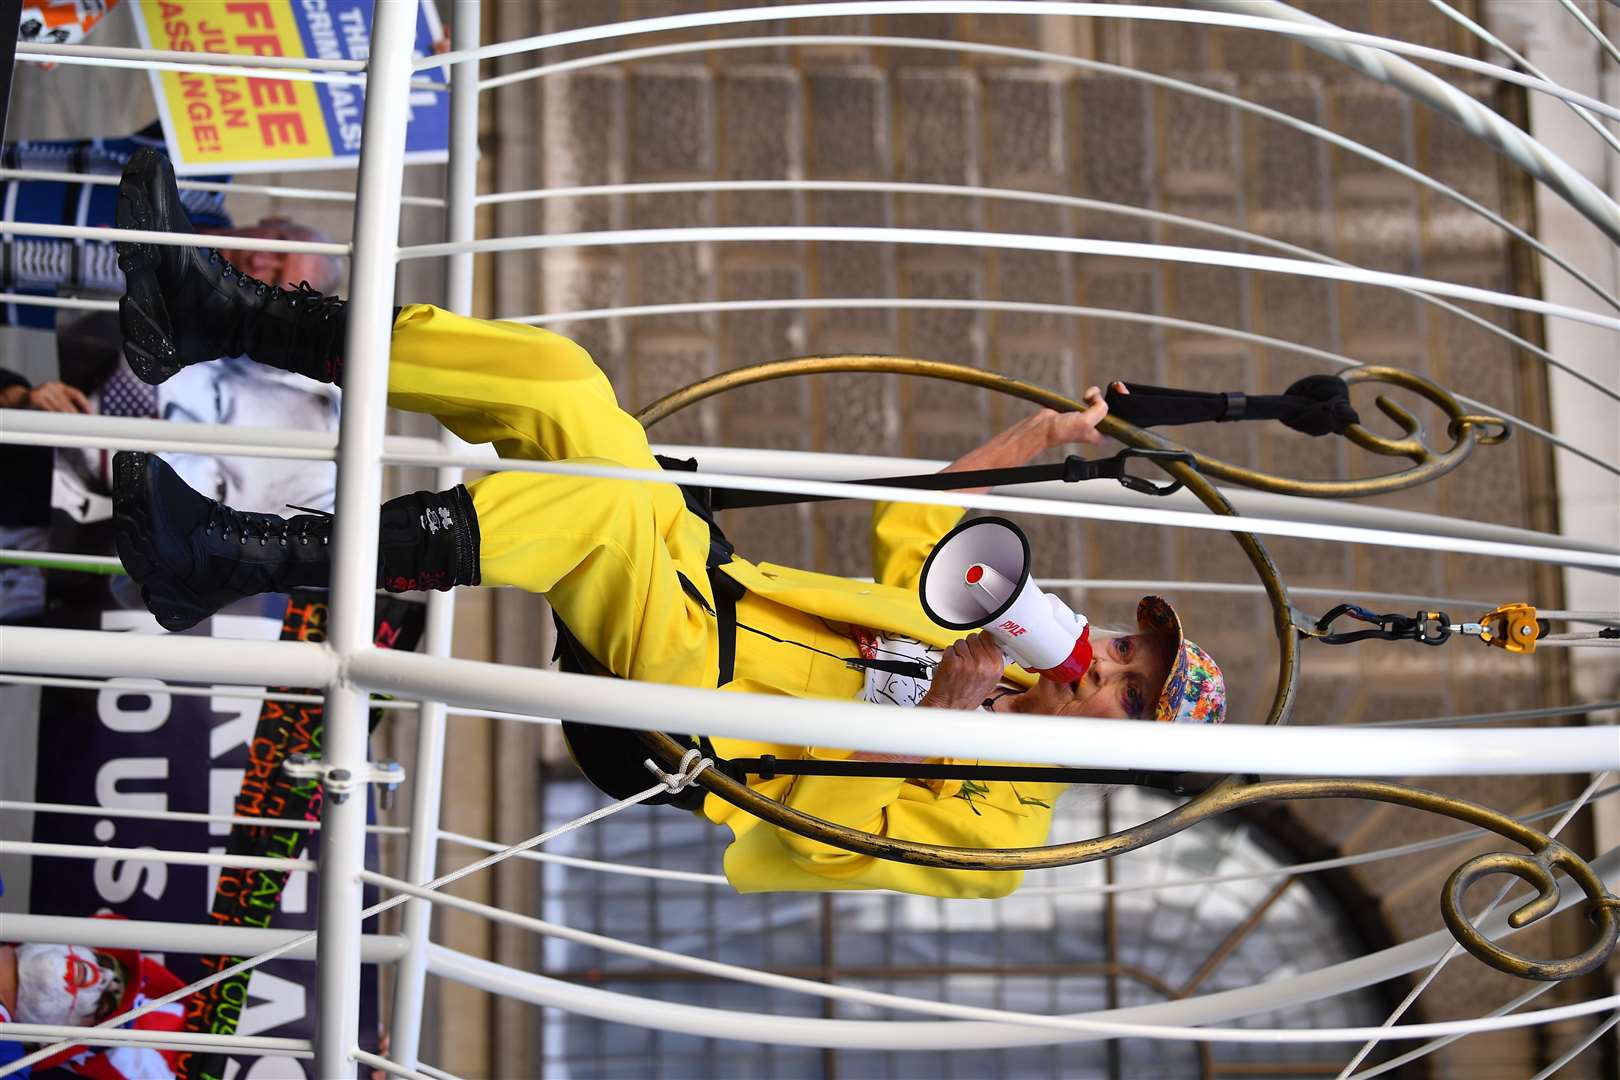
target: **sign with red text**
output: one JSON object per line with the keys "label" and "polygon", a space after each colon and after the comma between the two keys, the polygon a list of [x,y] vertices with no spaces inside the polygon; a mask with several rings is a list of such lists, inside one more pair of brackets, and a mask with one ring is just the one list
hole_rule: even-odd
{"label": "sign with red text", "polygon": [[[153,71],[151,77],[170,156],[179,175],[191,175],[330,168],[358,164],[365,96],[362,83],[278,79],[266,68],[263,75],[221,74],[187,71]],[[130,0],[143,47],[225,55],[364,60],[370,55],[372,0]],[[444,161],[448,144],[449,94],[427,89],[411,90],[406,161]],[[424,0],[418,9],[415,56],[432,54],[442,33],[431,0]],[[442,69],[430,69],[419,76],[439,83],[448,78]]]}

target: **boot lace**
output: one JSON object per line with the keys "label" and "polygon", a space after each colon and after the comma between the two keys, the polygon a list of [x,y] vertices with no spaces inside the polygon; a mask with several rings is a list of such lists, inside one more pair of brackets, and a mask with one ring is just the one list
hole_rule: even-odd
{"label": "boot lace", "polygon": [[346,302],[340,296],[323,294],[317,291],[306,281],[300,281],[292,290],[282,289],[289,306],[294,310],[302,310],[313,317],[317,317],[324,321],[330,319],[334,313],[342,308]]}
{"label": "boot lace", "polygon": [[211,537],[217,532],[221,540],[228,540],[234,535],[242,547],[255,540],[262,547],[273,541],[283,548],[294,542],[304,546],[317,542],[323,546],[329,544],[329,536],[322,532],[317,532],[317,526],[333,515],[326,512],[302,507],[289,506],[316,517],[305,517],[293,522],[275,515],[246,513],[213,501],[204,528],[204,535]]}
{"label": "boot lace", "polygon": [[267,286],[238,268],[223,256],[218,249],[209,249],[207,255],[209,263],[221,265],[221,276],[227,283],[231,283],[241,286],[256,286],[255,291],[261,295],[266,291]]}
{"label": "boot lace", "polygon": [[211,502],[207,519],[204,525],[204,535],[211,537],[217,532],[221,540],[229,540],[234,535],[243,547],[255,539],[261,547],[275,539],[284,548],[289,542],[290,523],[276,515],[252,514],[236,510],[217,502]]}

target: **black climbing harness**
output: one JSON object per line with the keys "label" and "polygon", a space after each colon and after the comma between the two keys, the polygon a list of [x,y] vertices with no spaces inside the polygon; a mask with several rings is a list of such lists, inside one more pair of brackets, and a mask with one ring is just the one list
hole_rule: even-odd
{"label": "black climbing harness", "polygon": [[[934,766],[873,762],[786,762],[773,758],[728,760],[719,756],[707,737],[669,734],[681,746],[696,746],[720,768],[743,783],[748,775],[831,775],[918,778],[1036,780],[1057,783],[1134,784],[1183,794],[1202,789],[1198,781],[1179,774],[1066,769],[1038,766]],[[683,591],[717,621],[719,687],[731,682],[735,674],[736,640],[739,629],[817,652],[823,651],[737,623],[737,605],[746,589],[722,570],[736,553],[715,517],[722,510],[829,500],[836,497],[732,490],[680,484],[687,509],[708,524],[710,542],[705,564],[713,602],[684,574],[677,573]],[[1132,459],[1195,466],[1195,456],[1186,451],[1127,448],[1109,458],[1088,460],[1072,454],[1062,463],[1002,469],[949,472],[856,481],[863,484],[929,490],[945,490],[1039,482],[1111,479],[1137,493],[1164,497],[1182,488],[1180,480],[1163,485],[1126,471]],[[613,798],[625,798],[645,790],[649,783],[637,740],[626,730],[564,720],[561,727],[576,764],[591,783]],[[557,635],[555,659],[564,672],[602,675],[603,669],[554,612]],[[833,656],[847,665],[922,678],[932,674],[927,665],[906,661]],[[657,794],[645,801],[694,811],[701,807],[706,791],[694,784],[681,792]],[[666,471],[697,471],[697,460],[654,455]]]}
{"label": "black climbing harness", "polygon": [[[1409,640],[1432,646],[1443,645],[1457,629],[1444,611],[1421,611],[1411,616],[1396,614],[1377,614],[1357,605],[1342,603],[1331,609],[1317,621],[1311,630],[1306,631],[1308,636],[1325,644],[1338,645],[1373,639],[1394,641]],[[1332,631],[1330,626],[1342,616],[1371,625],[1369,629]]]}

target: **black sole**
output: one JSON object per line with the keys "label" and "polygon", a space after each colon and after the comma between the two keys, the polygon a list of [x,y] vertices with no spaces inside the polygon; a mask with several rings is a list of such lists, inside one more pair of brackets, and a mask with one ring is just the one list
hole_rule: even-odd
{"label": "black sole", "polygon": [[143,601],[162,627],[170,632],[186,630],[212,615],[215,609],[201,604],[195,594],[151,557],[151,525],[147,481],[149,453],[123,451],[115,455],[113,466],[114,486],[113,514],[116,550],[125,570],[140,587]]}
{"label": "black sole", "polygon": [[[161,384],[184,367],[177,358],[169,315],[159,287],[157,270],[160,253],[155,244],[118,242],[118,263],[126,278],[126,292],[119,302],[120,324],[126,361],[138,378],[151,385]],[[118,228],[152,231],[159,229],[155,210],[132,174],[139,170],[128,168],[120,184],[116,220]]]}

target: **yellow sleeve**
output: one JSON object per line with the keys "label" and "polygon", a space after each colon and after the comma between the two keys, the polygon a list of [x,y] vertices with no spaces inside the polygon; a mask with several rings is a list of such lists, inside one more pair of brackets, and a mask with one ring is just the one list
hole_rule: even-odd
{"label": "yellow sleeve", "polygon": [[938,540],[959,522],[965,511],[959,507],[913,503],[877,502],[873,508],[872,536],[873,576],[878,583],[910,590],[915,588],[924,563]]}
{"label": "yellow sleeve", "polygon": [[[938,796],[932,788],[897,779],[814,776],[799,776],[783,800],[786,805],[819,818],[885,838],[927,844],[994,850],[1044,845],[1051,826],[1051,808],[1034,805],[1022,806],[1014,813],[988,802]],[[787,856],[800,869],[838,883],[840,888],[892,889],[912,893],[950,897],[995,898],[1014,892],[1022,878],[1022,871],[973,871],[923,867],[852,852],[778,829],[778,838]],[[810,751],[809,757],[835,758],[845,756],[840,751]]]}

